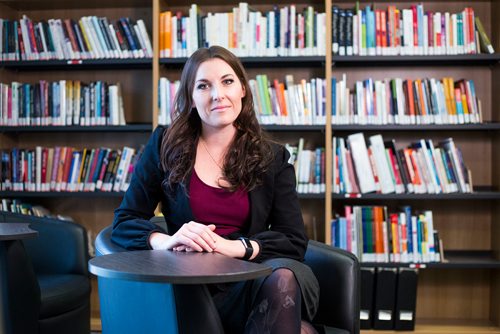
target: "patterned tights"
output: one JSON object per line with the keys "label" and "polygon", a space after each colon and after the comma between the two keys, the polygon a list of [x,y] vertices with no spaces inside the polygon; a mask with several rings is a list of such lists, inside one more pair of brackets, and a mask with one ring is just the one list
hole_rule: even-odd
{"label": "patterned tights", "polygon": [[255,333],[264,334],[297,334],[301,333],[310,334],[317,333],[311,325],[305,321],[301,321],[301,302],[300,289],[292,271],[285,268],[281,268],[274,271],[271,275],[267,277],[258,293],[253,307],[245,327],[245,334],[251,334]]}

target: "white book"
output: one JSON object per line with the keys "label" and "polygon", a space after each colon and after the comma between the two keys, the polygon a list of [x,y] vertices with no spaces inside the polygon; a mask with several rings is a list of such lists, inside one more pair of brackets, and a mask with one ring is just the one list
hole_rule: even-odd
{"label": "white book", "polygon": [[153,57],[153,53],[151,41],[148,34],[143,20],[142,19],[138,19],[136,24],[137,24],[138,27],[146,47],[148,57]]}
{"label": "white book", "polygon": [[117,57],[122,59],[124,58],[128,58],[128,51],[124,50],[124,51],[121,50],[114,26],[111,24],[108,25],[108,26],[110,33],[110,35],[112,39],[115,46],[116,50]]}
{"label": "white book", "polygon": [[129,149],[128,155],[127,153],[126,161],[124,165],[124,169],[120,185],[119,191],[126,191],[129,185],[130,184],[126,182],[129,172],[131,172],[131,166],[130,166],[134,158],[135,153],[136,155],[135,149],[131,148],[127,148]]}
{"label": "white book", "polygon": [[138,47],[140,48],[139,53],[141,57],[141,58],[148,57],[149,57],[147,48],[146,47],[145,42],[137,24],[135,25],[131,25],[131,28],[134,29],[136,35],[139,43]]}
{"label": "white book", "polygon": [[40,146],[36,146],[35,151],[35,191],[39,192],[42,191],[42,183],[41,179],[42,169],[42,147]]}
{"label": "white book", "polygon": [[[20,125],[19,122],[19,87],[22,85],[18,82],[13,82],[11,83],[12,95],[12,117],[9,121],[8,125]],[[1,102],[2,98],[1,97],[1,91],[0,94],[0,109],[2,105]]]}
{"label": "white book", "polygon": [[109,24],[107,17],[102,17],[103,22],[103,26],[105,30],[103,33],[105,33],[109,38],[109,42],[111,45],[111,53],[114,58],[121,58],[121,56],[120,47],[115,35],[114,29],[111,29],[113,25]]}
{"label": "white book", "polygon": [[96,41],[99,45],[105,56],[105,58],[112,58],[112,53],[110,49],[108,47],[105,41],[105,38],[99,23],[99,18],[96,17],[98,16],[90,16],[90,18],[89,22],[92,26],[96,39]]}
{"label": "white book", "polygon": [[34,60],[34,56],[31,47],[30,39],[28,31],[28,24],[29,18],[25,15],[24,14],[21,20],[20,19],[21,33],[24,44],[25,54],[27,60]]}
{"label": "white book", "polygon": [[296,6],[293,4],[290,5],[289,16],[289,20],[290,42],[290,50],[289,55],[292,56],[296,56],[298,55],[296,43],[297,26],[296,19]]}
{"label": "white book", "polygon": [[427,168],[428,169],[430,178],[436,193],[441,193],[442,191],[440,183],[440,181],[437,174],[436,173],[436,167],[431,153],[425,140],[421,139],[420,144]]}
{"label": "white book", "polygon": [[108,98],[109,102],[110,118],[108,122],[109,125],[119,125],[119,108],[118,93],[118,89],[117,85],[110,85],[108,88]]}
{"label": "white book", "polygon": [[87,34],[89,40],[92,45],[92,49],[95,55],[94,58],[100,59],[103,58],[107,58],[106,54],[99,41],[92,21],[92,17],[88,16],[82,18],[83,22],[84,22]]}
{"label": "white book", "polygon": [[367,148],[365,140],[363,133],[357,133],[348,136],[348,140],[347,140],[358,179],[360,191],[362,193],[368,193],[376,191],[375,178],[372,170]]}
{"label": "white book", "polygon": [[435,169],[435,173],[438,179],[439,179],[440,187],[443,193],[447,193],[451,192],[451,190],[447,179],[446,172],[444,168],[444,164],[442,163],[442,159],[439,151],[435,148],[431,139],[430,138],[427,142],[429,148],[429,152],[431,156],[431,161],[433,162]]}
{"label": "white book", "polygon": [[383,194],[392,193],[396,192],[395,185],[393,180],[391,176],[391,169],[392,167],[388,164],[385,153],[385,147],[383,141],[382,135],[374,135],[370,137],[369,136],[370,146],[377,171],[378,176],[381,187],[381,191]]}
{"label": "white book", "polygon": [[115,178],[112,190],[116,192],[120,191],[122,183],[123,183],[125,173],[131,160],[131,155],[133,155],[134,149],[130,147],[125,146],[122,151],[121,159],[120,160],[117,171],[116,178]]}
{"label": "white book", "polygon": [[66,102],[66,80],[60,80],[59,83],[59,99],[60,113],[58,118],[54,120],[56,123],[56,125],[64,125],[66,121],[66,113],[67,109]]}

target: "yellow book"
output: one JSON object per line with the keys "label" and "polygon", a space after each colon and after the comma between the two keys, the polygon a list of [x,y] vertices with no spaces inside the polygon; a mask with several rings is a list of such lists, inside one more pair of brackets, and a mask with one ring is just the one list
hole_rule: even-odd
{"label": "yellow book", "polygon": [[235,47],[234,43],[234,39],[233,32],[234,34],[233,23],[233,17],[234,17],[233,13],[228,13],[227,18],[228,16],[228,26],[229,30],[228,35],[229,36],[228,41],[228,45],[230,49],[236,48]]}
{"label": "yellow book", "polygon": [[165,18],[166,14],[167,13],[163,12],[161,14],[160,12],[159,25],[159,43],[160,57],[165,57],[165,48],[166,50],[165,43],[165,35],[166,31],[165,28]]}
{"label": "yellow book", "polygon": [[172,15],[171,11],[167,11],[165,14],[165,25],[164,23],[165,29],[165,57],[172,57]]}
{"label": "yellow book", "polygon": [[448,76],[448,81],[450,97],[450,102],[452,110],[452,114],[455,115],[457,115],[456,104],[453,102],[455,101],[454,96],[454,82],[453,78],[449,77]]}
{"label": "yellow book", "polygon": [[88,51],[90,56],[91,53],[92,55],[93,50],[85,29],[81,18],[78,22],[79,25],[82,32],[83,37],[84,41],[87,46]]}

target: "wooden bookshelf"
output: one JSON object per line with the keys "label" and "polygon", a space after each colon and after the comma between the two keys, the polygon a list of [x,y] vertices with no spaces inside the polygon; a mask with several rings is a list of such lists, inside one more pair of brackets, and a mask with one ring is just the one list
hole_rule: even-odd
{"label": "wooden bookshelf", "polygon": [[[332,76],[340,77],[347,73],[347,87],[352,88],[355,81],[370,78],[377,80],[385,78],[440,78],[451,75],[455,80],[463,78],[475,80],[483,106],[483,123],[462,125],[354,125],[332,124],[331,129],[333,135],[343,137],[359,131],[369,135],[381,133],[385,140],[395,138],[401,147],[415,140],[426,138],[438,140],[451,136],[463,151],[464,158],[472,172],[474,185],[481,185],[471,194],[364,194],[360,196],[327,193],[327,208],[325,221],[330,221],[333,212],[342,213],[343,205],[385,205],[393,209],[403,205],[411,205],[414,210],[432,210],[434,215],[434,225],[443,240],[446,262],[421,264],[362,263],[362,267],[418,267],[419,271],[415,333],[500,333],[500,253],[499,196],[500,164],[499,93],[500,27],[497,22],[500,17],[500,5],[495,1],[467,1],[455,2],[431,0],[422,2],[404,1],[393,3],[381,1],[359,1],[359,9],[368,5],[377,9],[386,9],[388,5],[394,5],[398,8],[409,8],[412,4],[423,3],[425,11],[457,12],[468,6],[473,6],[476,16],[480,17],[497,54],[412,56],[344,56],[334,55],[327,59],[327,67],[332,66]],[[356,2],[347,0],[332,1],[332,5],[342,8],[354,8]],[[362,330],[362,333],[395,333],[394,331]],[[330,226],[325,226],[325,235],[330,235]],[[332,211],[328,210],[328,201],[332,202]],[[327,121],[327,134],[330,126]]]}

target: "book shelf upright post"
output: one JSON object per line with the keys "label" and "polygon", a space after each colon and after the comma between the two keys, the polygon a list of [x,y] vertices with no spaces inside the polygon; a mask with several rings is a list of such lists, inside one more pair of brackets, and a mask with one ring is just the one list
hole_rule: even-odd
{"label": "book shelf upright post", "polygon": [[[325,203],[325,223],[324,227],[325,233],[325,238],[324,240],[326,244],[331,244],[330,237],[331,233],[332,207],[332,145],[332,117],[331,112],[326,112],[325,137],[325,145],[326,163],[325,170],[326,176],[325,180],[326,184]],[[332,110],[332,93],[331,95],[332,87],[332,83],[331,79],[332,75],[332,0],[325,0],[327,24],[326,29],[326,63],[325,67],[326,89],[327,94],[326,97],[326,110],[328,111]]]}
{"label": "book shelf upright post", "polygon": [[[500,64],[496,64],[492,72],[492,101],[492,120],[496,122],[500,122],[500,94],[497,93],[500,92]],[[500,326],[500,270],[496,270],[493,274],[493,283],[490,303],[492,304],[491,313],[491,318],[495,321],[497,326]],[[497,201],[493,215],[492,221],[491,242],[496,259],[500,259],[500,203]],[[493,142],[492,158],[493,170],[492,181],[493,179],[493,186],[500,190],[500,132],[496,132]],[[497,1],[492,1],[492,7],[491,36],[492,42],[497,52],[500,47],[500,3]]]}

